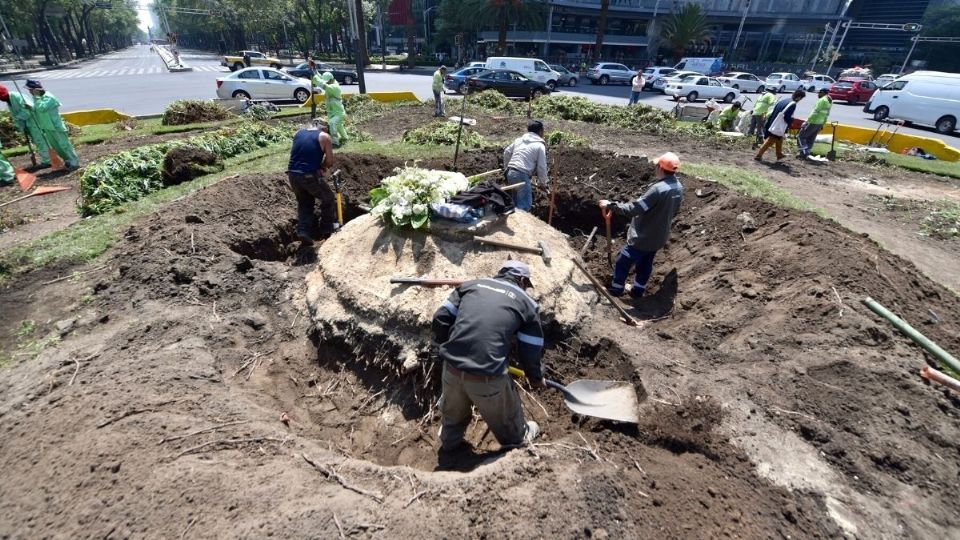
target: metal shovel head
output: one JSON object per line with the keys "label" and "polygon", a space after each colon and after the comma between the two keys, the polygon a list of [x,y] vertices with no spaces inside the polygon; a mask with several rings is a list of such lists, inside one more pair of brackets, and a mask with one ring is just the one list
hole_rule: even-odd
{"label": "metal shovel head", "polygon": [[581,415],[622,422],[635,424],[639,422],[638,410],[639,404],[635,390],[630,383],[605,380],[577,380],[567,385],[563,391],[566,404],[573,411]]}

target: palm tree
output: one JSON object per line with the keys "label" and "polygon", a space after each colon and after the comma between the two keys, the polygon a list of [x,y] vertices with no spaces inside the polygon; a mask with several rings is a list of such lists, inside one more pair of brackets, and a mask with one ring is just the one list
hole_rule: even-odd
{"label": "palm tree", "polygon": [[601,0],[601,8],[597,28],[595,45],[592,56],[592,61],[596,62],[599,60],[605,32],[607,24],[607,17],[609,9],[609,0]]}
{"label": "palm tree", "polygon": [[510,22],[527,27],[539,27],[542,23],[546,5],[545,0],[463,0],[459,5],[458,17],[465,26],[477,28],[493,26],[497,26],[498,30],[497,55],[503,55],[506,51],[506,41],[507,30]]}
{"label": "palm tree", "polygon": [[686,4],[668,18],[663,27],[663,34],[673,51],[675,61],[679,61],[689,44],[710,41],[711,33],[707,25],[706,15],[698,4]]}

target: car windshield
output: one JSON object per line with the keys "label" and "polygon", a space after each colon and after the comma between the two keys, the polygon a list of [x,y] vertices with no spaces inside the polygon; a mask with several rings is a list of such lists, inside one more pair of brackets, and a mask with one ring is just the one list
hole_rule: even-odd
{"label": "car windshield", "polygon": [[568,73],[568,70],[562,66],[558,65],[550,65],[551,69],[559,73],[564,74]]}
{"label": "car windshield", "polygon": [[769,75],[768,75],[767,79],[780,79],[784,77],[784,74],[778,73],[773,73]]}
{"label": "car windshield", "polygon": [[690,82],[699,77],[699,75],[694,75],[691,74],[683,76],[680,79],[681,82]]}
{"label": "car windshield", "polygon": [[652,68],[645,68],[643,71],[644,74],[651,74],[655,72],[656,71]]}

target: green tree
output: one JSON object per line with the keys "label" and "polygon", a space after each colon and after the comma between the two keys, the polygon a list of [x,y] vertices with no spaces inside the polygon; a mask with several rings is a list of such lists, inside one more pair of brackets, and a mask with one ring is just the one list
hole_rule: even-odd
{"label": "green tree", "polygon": [[684,5],[667,19],[663,26],[663,35],[673,51],[674,61],[679,61],[689,45],[709,41],[712,35],[707,24],[706,15],[700,5],[691,3]]}
{"label": "green tree", "polygon": [[452,14],[456,19],[458,25],[468,28],[480,29],[490,27],[498,28],[497,55],[503,55],[506,51],[506,38],[508,27],[511,22],[525,28],[539,28],[543,23],[546,6],[545,0],[462,0]]}
{"label": "green tree", "polygon": [[[960,43],[951,43],[919,42],[917,46],[913,59],[925,60],[929,69],[955,72],[960,71]],[[923,20],[923,26],[921,34],[925,37],[960,37],[960,6],[954,5],[945,5],[928,10]]]}

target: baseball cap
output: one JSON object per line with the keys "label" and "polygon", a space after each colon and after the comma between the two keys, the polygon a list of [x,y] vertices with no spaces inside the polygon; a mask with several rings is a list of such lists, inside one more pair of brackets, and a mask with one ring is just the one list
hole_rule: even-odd
{"label": "baseball cap", "polygon": [[679,169],[681,164],[680,159],[674,152],[667,152],[653,160],[653,163],[657,165],[664,170],[668,172],[675,172]]}
{"label": "baseball cap", "polygon": [[42,85],[40,81],[38,80],[32,79],[28,79],[26,82],[26,87],[30,89],[42,89]]}
{"label": "baseball cap", "polygon": [[516,277],[526,278],[530,282],[531,275],[529,266],[521,261],[513,260],[509,260],[504,262],[499,271],[499,274],[509,274]]}

